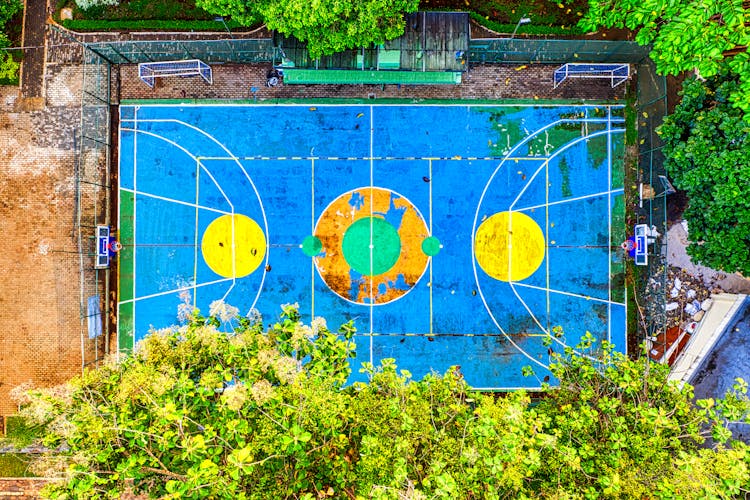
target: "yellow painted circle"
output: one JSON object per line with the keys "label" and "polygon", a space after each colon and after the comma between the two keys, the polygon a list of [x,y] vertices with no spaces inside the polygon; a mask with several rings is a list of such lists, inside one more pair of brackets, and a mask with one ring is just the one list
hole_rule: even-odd
{"label": "yellow painted circle", "polygon": [[475,239],[475,253],[478,264],[485,273],[498,280],[505,281],[519,281],[525,279],[535,272],[542,263],[545,253],[545,240],[541,228],[533,219],[520,212],[500,212],[493,215],[482,222],[477,231]]}
{"label": "yellow painted circle", "polygon": [[240,278],[248,275],[258,268],[264,258],[266,249],[266,242],[264,232],[255,221],[246,216],[234,214],[236,215],[223,215],[210,223],[203,235],[201,246],[202,254],[206,263],[215,273],[228,278]]}

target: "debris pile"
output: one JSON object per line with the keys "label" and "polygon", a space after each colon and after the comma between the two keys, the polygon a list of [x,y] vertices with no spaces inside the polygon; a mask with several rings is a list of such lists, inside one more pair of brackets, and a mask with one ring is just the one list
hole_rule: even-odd
{"label": "debris pile", "polygon": [[669,267],[667,277],[665,296],[666,300],[667,328],[676,326],[685,329],[693,322],[700,322],[706,312],[712,304],[711,293],[722,293],[721,288],[713,288],[698,277],[693,277],[680,268]]}

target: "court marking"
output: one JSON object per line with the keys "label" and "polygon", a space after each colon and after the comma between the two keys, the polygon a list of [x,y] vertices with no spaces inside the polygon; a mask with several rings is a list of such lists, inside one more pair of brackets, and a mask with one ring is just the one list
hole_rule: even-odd
{"label": "court marking", "polygon": [[[309,160],[311,163],[311,177],[314,183],[314,163],[316,159],[343,160],[370,160],[370,188],[374,188],[373,173],[374,168],[373,164],[374,160],[428,160],[430,179],[432,176],[432,160],[495,160],[502,159],[503,164],[511,159],[517,163],[522,160],[525,161],[538,161],[546,156],[512,157],[508,155],[501,156],[479,157],[462,157],[458,156],[446,157],[427,157],[423,158],[415,157],[375,157],[373,154],[373,134],[374,130],[373,123],[373,107],[371,104],[370,109],[370,120],[371,124],[370,137],[370,153],[369,157],[358,158],[333,156],[327,157],[312,156],[312,150],[309,157],[296,156],[290,157],[285,156],[273,157],[269,157],[265,156],[261,157],[245,157],[242,159],[255,160]],[[207,133],[180,120],[167,119],[165,120],[141,120],[142,122],[165,121],[176,122],[194,129],[205,135],[210,137],[226,151],[231,155],[227,157],[200,157],[200,160],[232,160],[238,163],[248,181],[250,182],[260,203],[261,210],[263,211],[264,224],[267,228],[267,223],[265,215],[265,210],[261,198],[255,185],[242,165],[238,161],[238,157],[234,156],[226,147]],[[493,316],[492,320],[496,327],[500,330],[500,334],[495,333],[489,334],[455,334],[463,336],[491,336],[496,337],[501,335],[508,339],[516,348],[518,352],[522,353],[528,357],[528,355],[523,351],[510,339],[509,335],[516,335],[514,334],[509,334],[502,329]],[[432,257],[429,257],[430,291],[430,331],[429,335],[442,336],[452,334],[433,334],[432,313]],[[548,129],[558,123],[567,122],[583,123],[588,133],[588,120],[574,119],[565,119],[559,120],[553,124],[549,124],[545,127]],[[432,236],[432,186],[430,182],[429,189],[429,201],[430,205],[429,210],[429,231]],[[373,301],[371,296],[370,317],[370,330],[369,335],[370,337],[382,335],[373,331]],[[310,184],[313,198],[312,209],[312,224],[315,225],[314,194],[314,184]],[[553,204],[563,203],[574,200],[563,200],[556,202],[549,203],[548,196],[545,205],[547,212],[547,220],[548,216],[549,206]],[[615,190],[610,190],[605,192],[610,200],[613,193],[617,193],[624,192],[622,188]],[[612,132],[611,125],[608,124],[608,130],[602,133],[607,133],[608,147],[611,140],[611,134]],[[607,156],[608,168],[611,169],[611,150],[608,148]],[[511,283],[511,287],[516,295],[521,301],[529,312],[528,307],[513,288],[514,281]],[[548,295],[551,291],[554,293],[564,293],[570,295],[578,295],[559,291],[551,290],[548,285],[547,290]],[[455,106],[466,107],[481,107],[486,105],[474,105],[458,104]],[[425,336],[425,334],[387,334],[385,335]],[[607,121],[611,124],[611,110],[607,105],[608,111]],[[537,135],[538,131],[528,135],[523,142]],[[608,321],[608,337],[611,337],[611,321]],[[545,105],[533,104],[529,104],[528,107],[545,107]],[[596,194],[580,197],[579,199],[590,198],[598,195]],[[472,260],[474,260],[474,243],[472,237]],[[314,263],[311,266],[312,274],[314,279],[315,268]],[[370,351],[371,361],[373,356],[372,349],[372,339],[370,345]],[[522,211],[529,210],[532,208],[521,208],[513,211]],[[587,105],[583,105],[584,109],[587,115],[589,110]],[[436,107],[446,107],[446,104],[435,104]],[[548,170],[549,159],[543,163]],[[487,304],[482,294],[482,301],[487,309]],[[199,199],[198,195],[196,195],[196,212]],[[547,225],[545,234],[549,235],[549,226]],[[146,132],[141,130],[135,130],[136,134]],[[134,165],[134,186],[136,177],[137,177]],[[611,235],[611,217],[608,223]],[[594,119],[590,119],[591,122],[597,122],[602,120]],[[270,246],[270,236],[267,240],[267,247]],[[490,182],[497,171],[497,168],[490,178]],[[190,289],[192,287],[183,287],[178,290]],[[300,104],[290,104],[289,106],[297,107]],[[594,136],[592,135],[586,135],[585,140]],[[549,143],[545,147],[545,152],[548,153],[548,149]],[[136,163],[137,154],[134,154],[134,164]],[[476,280],[476,266],[474,265],[475,282]],[[266,255],[266,263],[268,260],[268,256],[269,252],[267,250]],[[483,198],[487,188],[485,185],[485,189],[482,193]],[[611,299],[611,285],[608,290]],[[350,104],[342,104],[341,106],[353,106]],[[521,195],[519,195],[513,203],[517,202]],[[549,107],[555,107],[560,106],[550,104]],[[225,104],[216,104],[216,106],[225,106]],[[403,106],[403,104],[394,104],[394,106]],[[516,282],[520,286],[529,286]],[[519,107],[519,105],[507,105],[514,107]],[[526,184],[525,189],[534,177]],[[314,284],[312,288],[313,294],[314,301]],[[259,289],[262,289],[263,283],[262,281]],[[253,304],[257,303],[257,295]],[[371,253],[371,268],[372,266],[372,251]],[[547,271],[547,278],[549,282],[549,274]],[[611,205],[608,211],[611,214]],[[549,258],[546,266],[549,267]],[[135,150],[135,137],[133,140]],[[475,222],[474,226],[476,226],[476,214],[475,217]],[[548,134],[548,130],[545,130],[545,134]],[[137,299],[148,298],[146,297],[141,297]],[[521,146],[520,142],[516,147]],[[135,207],[132,212],[135,214]],[[262,279],[265,280],[265,273]],[[581,295],[580,298],[587,298]],[[135,117],[133,121],[138,121]],[[210,176],[210,172],[205,172]],[[134,247],[135,245],[135,235],[134,237]],[[314,316],[314,306],[313,308],[313,318]],[[189,206],[192,204],[184,203]],[[537,321],[536,316],[533,320]],[[169,201],[166,197],[164,200]],[[136,267],[134,262],[133,268]],[[609,179],[611,183],[611,175]],[[330,105],[333,106],[338,106],[340,105]],[[228,291],[225,297],[230,292]],[[609,314],[611,318],[611,311]],[[204,286],[203,284],[198,286]],[[537,361],[531,358],[535,362]],[[372,205],[372,196],[371,203]],[[481,206],[481,197],[480,204]]]}
{"label": "court marking", "polygon": [[[546,132],[560,123],[578,123],[590,121],[594,123],[610,123],[611,107],[607,106],[608,119],[591,119],[586,117],[577,119],[560,119],[545,125],[533,133],[529,134],[512,148],[490,176],[480,196],[475,214],[471,240],[471,254],[474,277],[482,302],[492,321],[501,332],[524,356],[538,364],[545,366],[517,346],[499,324],[491,310],[479,283],[476,259],[476,251],[474,242],[477,229],[477,222],[482,204],[489,188],[497,174],[510,159],[516,160],[524,157],[512,157],[514,153],[542,132]],[[529,180],[510,206],[509,211],[512,211],[514,206],[542,168],[562,150],[557,150],[553,156],[548,158],[538,156],[528,159],[545,160]],[[609,135],[615,131],[624,133],[624,129],[610,129],[574,139],[573,143],[577,143],[605,134]],[[516,296],[523,304],[526,309],[530,314],[528,306],[520,297],[511,283],[511,288]],[[550,337],[561,346],[566,347],[568,346],[554,335]],[[532,318],[546,334],[547,329],[541,327],[535,315],[531,314]],[[549,258],[547,258],[546,273],[547,280],[549,280]],[[567,143],[560,149],[566,149],[574,144]],[[548,192],[549,184],[548,180],[544,191]],[[549,315],[549,295],[548,293],[547,307]],[[610,327],[608,318],[608,336],[610,333]],[[607,182],[611,184],[611,178]],[[546,234],[548,240],[548,230]]]}
{"label": "court marking", "polygon": [[[134,115],[133,121],[135,125],[134,129],[123,128],[123,130],[129,130],[134,132],[134,138],[139,133],[145,133],[149,135],[154,135],[149,132],[140,130],[137,127],[138,123],[175,123],[193,130],[207,138],[225,151],[228,155],[227,159],[235,162],[251,186],[257,198],[263,219],[264,229],[266,236],[266,253],[264,265],[268,266],[268,262],[270,250],[270,239],[267,218],[260,193],[249,175],[237,156],[232,153],[223,143],[207,132],[193,125],[177,119],[139,119]],[[259,298],[265,281],[266,271],[261,274],[261,282],[250,309],[253,309]],[[231,286],[225,293],[221,300],[225,300],[235,285],[236,279],[233,278]],[[134,163],[138,163],[136,162],[137,155],[134,151]],[[231,208],[234,215],[234,206],[230,203]],[[136,176],[136,172],[134,167],[134,183]],[[177,147],[186,151],[182,146],[177,145]],[[190,154],[197,159],[199,157]]]}
{"label": "court marking", "polygon": [[[550,248],[549,232],[549,162],[565,151],[575,146],[581,142],[605,135],[610,139],[612,133],[624,133],[624,129],[607,129],[607,130],[595,132],[587,136],[580,137],[561,146],[556,149],[554,154],[551,156],[538,168],[520,191],[510,206],[509,211],[512,212],[515,205],[543,168],[545,171],[545,195],[547,203],[545,203],[546,225],[547,231],[545,234],[547,248]],[[549,334],[549,327],[544,327],[536,316],[517,292],[514,286],[517,282],[509,281],[510,288],[536,324],[545,334]],[[549,254],[547,251],[547,266],[546,279],[549,281]],[[549,316],[550,305],[549,294],[547,297],[547,310]],[[608,220],[609,230],[608,235],[611,235],[611,220]],[[608,283],[608,292],[611,296],[611,283]],[[608,340],[610,337],[609,324],[608,320]],[[611,184],[611,178],[608,176],[608,184]],[[509,255],[509,269],[511,265],[511,258]],[[608,272],[608,278],[611,273]],[[561,345],[565,344],[561,341]],[[549,289],[549,282],[547,288]]]}

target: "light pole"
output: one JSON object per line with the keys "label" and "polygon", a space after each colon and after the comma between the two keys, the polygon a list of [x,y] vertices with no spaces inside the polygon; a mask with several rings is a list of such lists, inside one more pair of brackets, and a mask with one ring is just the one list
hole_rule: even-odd
{"label": "light pole", "polygon": [[223,16],[216,16],[214,19],[215,22],[221,22],[224,26],[226,30],[229,34],[230,38],[233,38],[231,31],[228,27]]}
{"label": "light pole", "polygon": [[521,17],[523,18],[520,18],[516,25],[511,37],[512,40],[521,24],[527,24],[531,23],[531,19],[526,17]]}

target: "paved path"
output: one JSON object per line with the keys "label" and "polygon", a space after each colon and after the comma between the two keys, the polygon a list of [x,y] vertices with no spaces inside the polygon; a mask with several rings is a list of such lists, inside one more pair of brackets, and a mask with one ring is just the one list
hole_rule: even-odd
{"label": "paved path", "polygon": [[23,37],[22,45],[29,48],[24,51],[21,73],[21,93],[24,98],[44,98],[45,41],[45,29],[47,13],[47,0],[26,0],[25,4]]}

